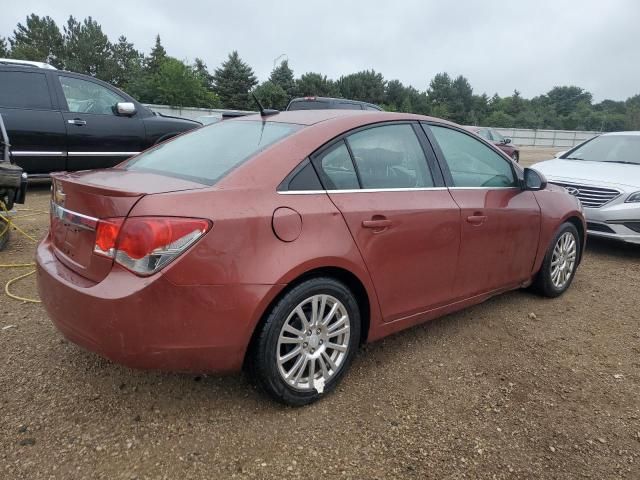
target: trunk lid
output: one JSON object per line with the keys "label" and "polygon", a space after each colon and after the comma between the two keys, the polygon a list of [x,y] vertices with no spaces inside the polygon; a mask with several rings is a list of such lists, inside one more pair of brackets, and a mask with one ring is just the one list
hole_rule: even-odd
{"label": "trunk lid", "polygon": [[126,217],[134,206],[144,195],[205,188],[208,186],[186,180],[147,172],[114,169],[52,174],[51,237],[56,257],[66,266],[87,279],[98,282],[107,276],[113,265],[113,260],[93,253],[96,236],[96,224],[100,219]]}

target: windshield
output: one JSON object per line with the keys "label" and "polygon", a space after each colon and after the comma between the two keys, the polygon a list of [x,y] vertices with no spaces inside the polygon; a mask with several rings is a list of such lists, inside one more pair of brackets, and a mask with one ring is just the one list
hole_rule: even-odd
{"label": "windshield", "polygon": [[302,128],[298,125],[272,122],[252,121],[224,121],[195,130],[141,154],[133,159],[124,166],[128,170],[142,170],[155,172],[187,179],[210,185],[214,184],[231,170],[266,147]]}
{"label": "windshield", "polygon": [[640,165],[640,135],[603,135],[585,143],[562,157],[566,159],[618,163],[628,163]]}
{"label": "windshield", "polygon": [[499,142],[504,142],[505,138],[500,133],[495,130],[491,130],[491,133],[494,141]]}

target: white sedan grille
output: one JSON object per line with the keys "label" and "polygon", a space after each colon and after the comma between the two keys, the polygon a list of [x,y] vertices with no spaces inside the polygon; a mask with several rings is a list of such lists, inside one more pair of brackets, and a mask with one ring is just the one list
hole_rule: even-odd
{"label": "white sedan grille", "polygon": [[621,195],[620,191],[615,189],[564,182],[552,181],[553,184],[560,186],[579,199],[584,207],[591,208],[599,208]]}

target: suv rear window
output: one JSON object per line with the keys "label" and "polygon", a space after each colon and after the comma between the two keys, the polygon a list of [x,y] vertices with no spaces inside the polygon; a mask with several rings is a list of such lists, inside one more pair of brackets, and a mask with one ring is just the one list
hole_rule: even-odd
{"label": "suv rear window", "polygon": [[35,109],[52,109],[51,101],[45,75],[41,73],[10,71],[4,71],[0,73],[0,106],[12,108]]}
{"label": "suv rear window", "polygon": [[199,128],[168,142],[162,144],[136,157],[126,164],[125,169],[150,171],[192,180],[209,185],[213,185],[231,170],[270,145],[290,135],[303,127],[299,125],[272,122],[250,121],[226,121]]}
{"label": "suv rear window", "polygon": [[319,101],[311,100],[306,101],[296,101],[291,103],[287,109],[288,111],[303,110],[311,110],[330,109],[330,103],[328,102]]}

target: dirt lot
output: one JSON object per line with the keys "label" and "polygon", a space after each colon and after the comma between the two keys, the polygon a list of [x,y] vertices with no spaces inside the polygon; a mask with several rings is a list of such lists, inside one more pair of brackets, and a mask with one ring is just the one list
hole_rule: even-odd
{"label": "dirt lot", "polygon": [[[364,347],[337,392],[308,408],[292,409],[276,405],[253,390],[242,376],[215,378],[133,371],[114,365],[61,339],[39,304],[23,304],[0,294],[0,479],[32,479],[321,478],[546,478],[639,479],[640,475],[640,316],[637,304],[640,284],[640,250],[613,243],[591,241],[573,286],[567,294],[553,301],[524,292],[514,292]],[[9,250],[0,253],[0,263],[30,261],[34,246],[14,235]],[[18,220],[20,225],[35,236],[44,236],[48,219],[42,215]],[[46,186],[31,190],[26,208],[46,208],[49,195]],[[11,287],[23,296],[36,296],[33,276]],[[537,157],[548,158],[548,152],[522,152],[525,165]],[[1,284],[25,270],[0,270]]]}

